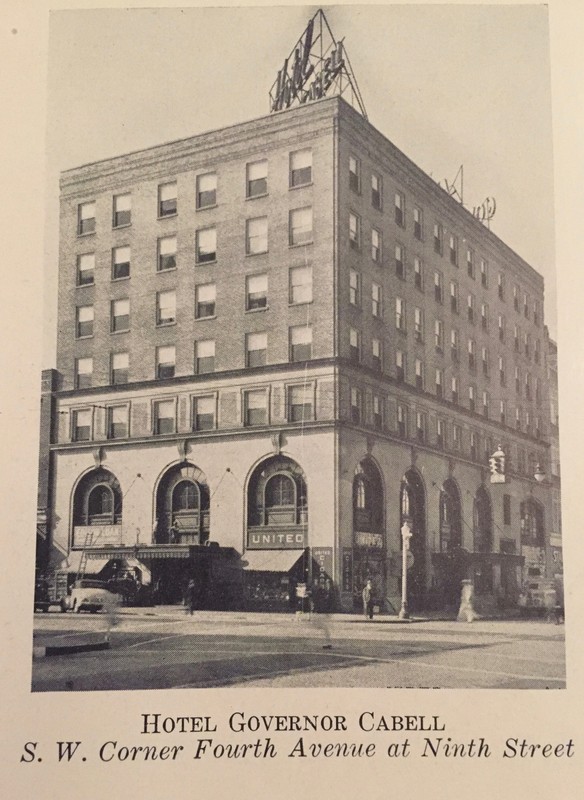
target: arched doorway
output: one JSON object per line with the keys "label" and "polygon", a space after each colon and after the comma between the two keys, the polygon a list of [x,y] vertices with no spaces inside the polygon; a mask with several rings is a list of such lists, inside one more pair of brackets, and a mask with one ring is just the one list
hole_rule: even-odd
{"label": "arched doorway", "polygon": [[353,603],[359,609],[362,605],[362,592],[367,580],[371,578],[375,598],[382,605],[386,595],[386,543],[384,517],[384,491],[380,472],[377,466],[371,458],[365,458],[358,465],[355,471],[352,490],[353,524]]}
{"label": "arched doorway", "polygon": [[530,497],[520,504],[521,552],[524,558],[523,579],[524,584],[545,577],[545,535],[544,512],[543,506],[533,498]]}
{"label": "arched doorway", "polygon": [[[406,521],[410,524],[412,535],[409,546],[413,557],[413,563],[408,572],[407,592],[408,596],[408,608],[412,611],[420,610],[425,606],[426,600],[426,506],[425,489],[422,479],[417,470],[411,468],[405,474],[402,480],[400,490],[400,547],[404,546],[401,539],[401,528]],[[401,591],[401,575],[400,577],[400,593]]]}
{"label": "arched doorway", "polygon": [[450,606],[455,605],[460,601],[460,597],[462,581],[466,575],[466,567],[464,553],[462,547],[462,506],[460,494],[457,483],[450,477],[442,485],[439,502],[440,536],[440,552],[447,555],[443,563],[442,585],[445,603]]}
{"label": "arched doorway", "polygon": [[[473,549],[475,554],[491,554],[493,546],[493,528],[492,511],[490,497],[484,486],[480,486],[475,495],[473,511],[473,526],[474,540]],[[474,577],[474,588],[477,595],[482,595],[492,593],[494,588],[493,577],[493,564],[485,558],[477,559],[475,556]]]}
{"label": "arched doorway", "polygon": [[209,490],[206,477],[202,471],[187,461],[170,468],[162,477],[158,486],[156,498],[156,544],[203,544],[208,540],[210,531]]}

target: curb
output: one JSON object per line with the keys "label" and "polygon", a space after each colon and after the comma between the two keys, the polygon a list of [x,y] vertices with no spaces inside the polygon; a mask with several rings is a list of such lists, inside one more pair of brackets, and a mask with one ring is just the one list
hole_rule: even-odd
{"label": "curb", "polygon": [[41,658],[45,657],[80,653],[83,652],[100,651],[110,649],[110,642],[107,638],[102,641],[73,644],[52,645],[44,646],[33,646],[33,658]]}

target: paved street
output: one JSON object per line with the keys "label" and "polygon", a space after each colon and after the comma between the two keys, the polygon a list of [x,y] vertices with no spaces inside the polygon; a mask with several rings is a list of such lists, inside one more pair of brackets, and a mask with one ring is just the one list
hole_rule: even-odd
{"label": "paved street", "polygon": [[191,618],[181,608],[123,609],[113,626],[106,615],[35,614],[35,645],[57,643],[65,633],[69,642],[86,641],[88,635],[109,635],[110,650],[35,658],[33,665],[33,691],[72,691],[223,686],[284,687],[342,687],[523,688],[552,689],[565,688],[564,627],[541,621],[478,621],[469,624],[450,621],[426,621],[401,624],[382,616],[370,621],[351,615],[322,615],[302,616],[224,612],[196,612]]}

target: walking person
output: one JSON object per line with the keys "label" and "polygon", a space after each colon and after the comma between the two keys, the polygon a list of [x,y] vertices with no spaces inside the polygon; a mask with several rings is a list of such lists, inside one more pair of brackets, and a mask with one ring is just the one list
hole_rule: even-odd
{"label": "walking person", "polygon": [[373,619],[373,611],[374,603],[372,581],[368,579],[364,588],[362,592],[363,604],[363,611],[366,618]]}
{"label": "walking person", "polygon": [[188,584],[185,596],[185,603],[188,613],[193,614],[195,603],[195,598],[196,592],[194,579],[191,579]]}

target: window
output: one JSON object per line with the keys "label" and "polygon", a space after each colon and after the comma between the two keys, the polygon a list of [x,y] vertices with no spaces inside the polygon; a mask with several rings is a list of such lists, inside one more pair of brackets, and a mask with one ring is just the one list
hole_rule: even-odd
{"label": "window", "polygon": [[476,360],[475,353],[476,349],[474,340],[469,338],[468,341],[468,361],[469,369],[473,371],[476,369]]}
{"label": "window", "polygon": [[419,359],[415,359],[415,382],[416,388],[420,390],[424,390],[425,386],[424,373],[425,371],[423,362]]}
{"label": "window", "polygon": [[92,252],[91,254],[84,254],[77,257],[77,286],[82,286],[94,284],[95,256]]}
{"label": "window", "polygon": [[514,285],[513,290],[513,300],[514,310],[518,312],[519,310],[519,289],[517,285]]}
{"label": "window", "polygon": [[533,306],[533,320],[535,325],[538,326],[540,325],[541,317],[541,309],[540,302],[536,299]]}
{"label": "window", "polygon": [[484,391],[483,390],[482,397],[483,415],[488,418],[489,414],[489,396],[488,392]]}
{"label": "window", "polygon": [[112,249],[112,279],[116,280],[130,277],[131,250],[129,246],[118,247]]}
{"label": "window", "polygon": [[353,362],[358,363],[361,361],[361,337],[359,331],[353,328],[350,328],[350,358]]}
{"label": "window", "polygon": [[405,227],[405,197],[403,193],[399,192],[395,192],[394,199],[394,216],[396,224],[401,227]]}
{"label": "window", "polygon": [[506,401],[504,400],[500,400],[500,405],[499,403],[500,411],[500,421],[502,425],[506,425]]}
{"label": "window", "polygon": [[525,395],[526,399],[531,400],[531,376],[528,372],[525,375]]}
{"label": "window", "polygon": [[520,347],[520,337],[519,330],[517,325],[515,325],[514,328],[514,350],[519,353]]}
{"label": "window", "polygon": [[303,422],[313,419],[313,387],[309,384],[301,384],[303,385],[292,386],[288,388],[288,420],[291,422]]}
{"label": "window", "polygon": [[468,276],[474,280],[475,278],[474,252],[468,247],[466,256],[467,266],[467,272]]}
{"label": "window", "polygon": [[[262,274],[258,275],[251,275],[246,278],[246,310],[250,311],[262,309],[267,309],[268,278],[267,274]],[[213,299],[213,315],[214,313],[214,297]]]}
{"label": "window", "polygon": [[357,424],[361,422],[362,418],[362,393],[358,388],[352,387],[351,390],[351,421]]}
{"label": "window", "polygon": [[457,362],[459,361],[459,333],[457,329],[451,329],[451,355],[452,361]]}
{"label": "window", "polygon": [[440,449],[444,449],[447,443],[446,440],[446,424],[443,419],[437,418],[437,445]]}
{"label": "window", "polygon": [[416,437],[418,441],[423,443],[426,441],[427,431],[427,416],[424,412],[418,411],[416,413]]}
{"label": "window", "polygon": [[382,259],[382,236],[380,232],[376,229],[372,227],[371,234],[371,254],[372,260],[377,263],[381,263]]}
{"label": "window", "polygon": [[75,364],[75,388],[80,389],[92,387],[93,362],[93,358],[77,358]]}
{"label": "window", "polygon": [[312,327],[309,325],[295,326],[290,328],[290,361],[294,362],[307,361],[312,358]]}
{"label": "window", "polygon": [[380,430],[383,428],[384,406],[383,400],[378,394],[373,394],[372,399],[372,406],[373,424],[376,429]]}
{"label": "window", "polygon": [[124,299],[116,300],[111,303],[111,333],[128,331],[130,326],[130,302],[128,298]]}
{"label": "window", "polygon": [[175,374],[175,346],[171,345],[169,346],[161,346],[156,348],[156,377],[159,379],[164,379],[173,378]]}
{"label": "window", "polygon": [[488,288],[488,265],[487,260],[481,259],[480,263],[481,283],[484,288]]}
{"label": "window", "polygon": [[395,303],[395,324],[397,329],[403,332],[407,331],[406,330],[406,316],[405,301],[401,298],[397,297]]}
{"label": "window", "polygon": [[117,353],[113,353],[111,357],[111,383],[114,385],[124,384],[128,382],[129,372],[129,354],[126,352],[121,352]]}
{"label": "window", "polygon": [[538,404],[541,402],[541,389],[540,380],[538,376],[536,376],[535,379],[535,399]]}
{"label": "window", "polygon": [[290,187],[293,188],[299,186],[310,184],[312,180],[312,150],[306,149],[290,153]]}
{"label": "window", "polygon": [[289,270],[289,298],[291,304],[307,303],[312,301],[312,267],[308,266],[294,267]]}
{"label": "window", "polygon": [[524,292],[523,295],[523,312],[526,319],[529,319],[529,298],[528,294]]}
{"label": "window", "polygon": [[195,370],[197,374],[205,374],[215,372],[215,340],[200,340],[195,343]]}
{"label": "window", "polygon": [[462,447],[462,429],[460,425],[455,423],[452,427],[452,446],[454,450],[460,451]]}
{"label": "window", "polygon": [[444,302],[443,301],[443,279],[442,274],[438,271],[434,271],[434,290],[435,300],[440,303]]}
{"label": "window", "polygon": [[508,494],[503,494],[503,523],[506,525],[511,525],[511,496]]}
{"label": "window", "polygon": [[503,273],[499,271],[498,275],[497,286],[499,299],[503,301],[505,300],[505,277]]}
{"label": "window", "polygon": [[266,365],[267,342],[267,333],[263,332],[261,333],[251,333],[246,335],[246,367],[254,367]]}
{"label": "window", "polygon": [[483,330],[486,331],[488,330],[488,305],[485,303],[481,303],[481,325]]}
{"label": "window", "polygon": [[76,337],[78,338],[89,337],[93,335],[94,315],[94,310],[93,305],[77,306],[76,313]]}
{"label": "window", "polygon": [[350,303],[356,306],[360,306],[361,302],[360,275],[356,270],[352,269],[350,271]]}
{"label": "window", "polygon": [[248,164],[246,168],[246,182],[245,197],[260,197],[268,192],[268,161],[256,161],[252,164]]}
{"label": "window", "polygon": [[247,426],[263,425],[267,423],[267,395],[265,390],[262,389],[258,390],[249,390],[244,393],[244,424]]}
{"label": "window", "polygon": [[457,405],[459,401],[459,384],[458,377],[452,375],[451,382],[451,390],[452,402]]}
{"label": "window", "polygon": [[450,301],[451,311],[455,313],[459,313],[459,305],[458,284],[454,281],[450,280]]}
{"label": "window", "polygon": [[450,234],[449,239],[449,253],[450,261],[454,266],[458,266],[458,237],[453,234]]}
{"label": "window", "polygon": [[405,280],[405,248],[399,244],[395,244],[395,269],[397,277]]}
{"label": "window", "polygon": [[128,407],[125,405],[109,407],[107,411],[107,439],[119,439],[128,437]]}
{"label": "window", "polygon": [[372,362],[373,368],[377,371],[382,371],[382,348],[381,341],[376,338],[372,338]]}
{"label": "window", "polygon": [[422,210],[418,206],[414,206],[413,212],[414,222],[414,237],[421,241],[423,240],[423,214]]}
{"label": "window", "polygon": [[404,382],[406,378],[406,359],[405,354],[400,350],[396,350],[396,378],[398,382]]}
{"label": "window", "polygon": [[313,236],[313,222],[312,207],[304,207],[306,208],[295,209],[290,212],[289,225],[289,241],[290,245],[306,244],[312,242]]}
{"label": "window", "polygon": [[214,317],[216,313],[216,286],[213,282],[208,284],[200,284],[195,287],[195,319],[202,319]]}
{"label": "window", "polygon": [[382,180],[380,176],[375,173],[372,173],[371,180],[371,198],[372,206],[378,210],[381,210],[382,206]]}
{"label": "window", "polygon": [[251,255],[265,253],[268,251],[268,222],[267,217],[261,217],[247,220],[246,227],[246,254]]}
{"label": "window", "polygon": [[209,228],[198,230],[196,234],[196,263],[207,263],[216,261],[217,251],[217,233],[215,228]]}
{"label": "window", "polygon": [[505,319],[500,313],[498,316],[498,331],[499,341],[503,343],[505,342]]}
{"label": "window", "polygon": [[91,438],[91,432],[92,414],[91,409],[81,409],[72,412],[72,440],[77,442],[84,441],[89,441]]}
{"label": "window", "polygon": [[161,400],[155,401],[153,409],[154,413],[154,433],[158,435],[175,433],[175,400]]}
{"label": "window", "polygon": [[488,351],[486,347],[482,347],[481,351],[482,361],[482,370],[485,377],[489,377],[489,355]]}
{"label": "window", "polygon": [[158,270],[162,271],[176,268],[177,237],[175,236],[159,238],[158,243]]}
{"label": "window", "polygon": [[524,348],[525,356],[530,359],[531,347],[531,339],[530,334],[526,333],[524,333]]}
{"label": "window", "polygon": [[423,268],[422,261],[418,257],[414,257],[414,280],[415,286],[418,290],[423,291]]}
{"label": "window", "polygon": [[475,315],[475,298],[473,294],[469,292],[467,300],[467,314],[469,322],[474,323]]}
{"label": "window", "polygon": [[505,362],[502,356],[499,356],[498,361],[500,384],[503,388],[506,384],[506,375]]}
{"label": "window", "polygon": [[170,290],[157,293],[156,322],[157,325],[168,325],[176,322],[176,294],[175,290]]}
{"label": "window", "polygon": [[399,437],[406,438],[408,434],[408,414],[407,407],[399,402],[397,405],[397,430]]}
{"label": "window", "polygon": [[479,438],[477,434],[473,431],[471,431],[470,436],[470,455],[473,460],[477,460],[479,457]]}
{"label": "window", "polygon": [[371,293],[372,303],[372,315],[377,318],[381,318],[383,310],[382,301],[382,287],[378,284],[372,281],[372,289]]}
{"label": "window", "polygon": [[176,181],[163,184],[158,186],[158,214],[159,218],[170,216],[177,214],[177,183]]}
{"label": "window", "polygon": [[130,225],[131,223],[131,194],[129,193],[118,195],[113,197],[113,227],[115,228]]}
{"label": "window", "polygon": [[360,218],[355,214],[351,212],[349,215],[349,238],[350,246],[354,249],[360,249]]}
{"label": "window", "polygon": [[434,329],[434,342],[436,351],[443,352],[444,342],[444,328],[442,320],[435,320]]}
{"label": "window", "polygon": [[443,251],[443,229],[441,224],[436,222],[434,225],[433,240],[434,238],[434,251],[438,254],[442,255]]}
{"label": "window", "polygon": [[217,175],[214,173],[207,173],[197,176],[196,182],[196,209],[202,209],[212,207],[216,205],[217,201]]}
{"label": "window", "polygon": [[518,366],[516,366],[515,369],[515,386],[516,394],[520,396],[521,394],[521,377],[520,370]]}
{"label": "window", "polygon": [[215,428],[215,416],[216,400],[214,396],[203,396],[194,398],[193,403],[193,429],[197,431],[207,430],[211,430]]}
{"label": "window", "polygon": [[78,234],[81,235],[87,234],[95,232],[96,226],[96,206],[95,202],[86,202],[78,205]]}
{"label": "window", "polygon": [[539,339],[535,339],[535,343],[534,358],[536,364],[539,364],[541,359],[540,341]]}
{"label": "window", "polygon": [[435,369],[435,390],[437,398],[443,398],[444,393],[443,389],[444,381],[444,377],[443,370],[439,369]]}
{"label": "window", "polygon": [[473,412],[475,411],[476,403],[476,393],[474,385],[470,385],[469,388],[469,409]]}
{"label": "window", "polygon": [[360,163],[358,159],[353,156],[349,156],[349,186],[354,192],[359,193],[360,191]]}
{"label": "window", "polygon": [[424,338],[424,326],[423,311],[419,308],[415,307],[414,310],[414,337],[417,342],[423,342]]}

